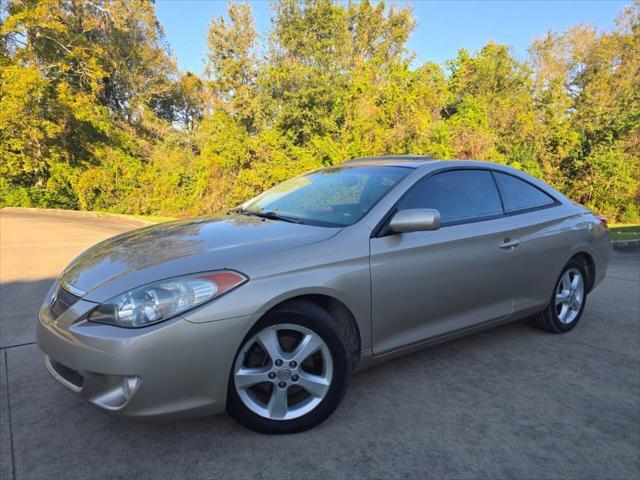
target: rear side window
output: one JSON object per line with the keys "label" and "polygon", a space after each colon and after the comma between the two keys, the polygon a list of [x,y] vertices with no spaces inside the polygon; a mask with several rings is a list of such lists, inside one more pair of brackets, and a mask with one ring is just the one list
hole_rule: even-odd
{"label": "rear side window", "polygon": [[468,222],[500,216],[503,214],[500,198],[490,172],[486,170],[453,170],[434,175],[421,180],[403,197],[399,204],[399,210],[422,208],[436,209],[440,212],[442,225]]}
{"label": "rear side window", "polygon": [[502,197],[504,203],[505,211],[509,213],[544,207],[554,204],[555,200],[547,194],[538,188],[522,180],[510,175],[497,172],[494,172]]}

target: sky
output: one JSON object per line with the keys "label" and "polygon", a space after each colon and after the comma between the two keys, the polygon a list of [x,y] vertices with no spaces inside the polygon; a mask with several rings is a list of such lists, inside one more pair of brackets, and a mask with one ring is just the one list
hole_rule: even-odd
{"label": "sky", "polygon": [[[442,64],[447,60],[454,58],[461,47],[476,52],[489,41],[510,45],[517,56],[523,60],[526,56],[528,47],[533,39],[542,37],[548,30],[561,31],[578,24],[589,24],[605,30],[613,28],[618,13],[632,1],[606,0],[416,0],[409,2],[395,2],[401,5],[407,3],[411,5],[418,24],[407,46],[416,56],[414,63],[419,64],[430,61]],[[225,14],[227,2],[219,0],[156,0],[156,13],[165,30],[166,38],[181,69],[202,73],[206,51],[206,33],[212,17]],[[265,37],[271,27],[270,0],[251,1],[258,33]]]}

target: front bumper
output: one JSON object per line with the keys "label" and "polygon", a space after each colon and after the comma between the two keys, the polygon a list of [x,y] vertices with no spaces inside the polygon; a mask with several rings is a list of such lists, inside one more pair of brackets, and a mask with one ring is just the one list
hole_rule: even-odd
{"label": "front bumper", "polygon": [[245,316],[203,323],[190,322],[187,315],[141,329],[127,329],[88,322],[82,317],[94,307],[94,303],[80,300],[55,320],[46,305],[40,309],[37,333],[38,344],[45,355],[45,366],[56,380],[91,404],[106,412],[122,416],[140,418],[183,418],[219,413],[225,410],[229,373],[238,347],[251,325],[251,317]]}

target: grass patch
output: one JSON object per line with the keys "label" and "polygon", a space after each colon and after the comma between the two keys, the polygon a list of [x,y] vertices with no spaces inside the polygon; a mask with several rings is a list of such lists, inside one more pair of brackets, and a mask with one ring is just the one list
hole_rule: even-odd
{"label": "grass patch", "polygon": [[640,224],[612,224],[609,229],[613,240],[627,240],[640,239]]}

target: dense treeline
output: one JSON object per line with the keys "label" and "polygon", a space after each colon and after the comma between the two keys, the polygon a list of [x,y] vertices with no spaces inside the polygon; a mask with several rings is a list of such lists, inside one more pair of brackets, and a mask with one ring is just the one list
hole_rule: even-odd
{"label": "dense treeline", "polygon": [[282,0],[273,6],[273,27],[265,39],[257,36],[250,5],[231,3],[226,16],[211,20],[205,76],[178,71],[149,0],[0,0],[0,205],[36,206],[104,210],[126,213],[178,215],[221,211],[296,173],[358,156],[389,154],[427,154],[439,158],[470,158],[506,163],[542,177],[574,199],[620,221],[631,221],[640,218],[640,2],[621,12],[615,30],[605,33],[583,25],[560,33],[551,32],[531,45],[528,60],[515,59],[507,46],[490,43],[475,54],[463,50],[443,67],[434,63],[416,64],[405,44],[416,24],[410,9],[366,1]]}

